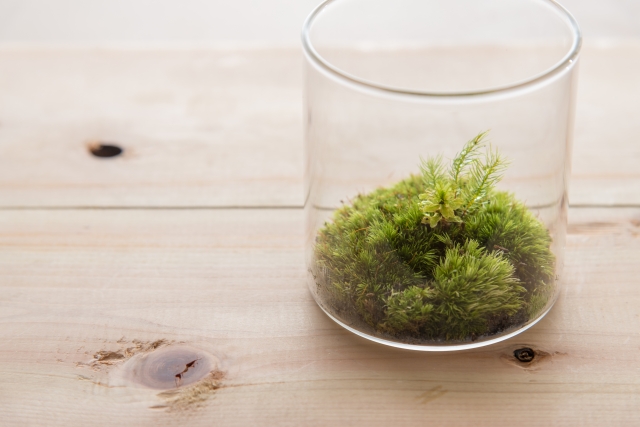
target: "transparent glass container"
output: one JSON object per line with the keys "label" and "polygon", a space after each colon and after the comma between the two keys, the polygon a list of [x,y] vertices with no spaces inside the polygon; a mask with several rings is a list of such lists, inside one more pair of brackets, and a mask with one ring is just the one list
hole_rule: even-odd
{"label": "transparent glass container", "polygon": [[582,36],[574,19],[563,7],[551,0],[327,0],[305,22],[302,35],[304,56],[306,256],[309,287],[319,306],[336,322],[358,335],[383,344],[415,350],[442,351],[474,348],[507,339],[534,325],[552,308],[561,287],[578,59]]}

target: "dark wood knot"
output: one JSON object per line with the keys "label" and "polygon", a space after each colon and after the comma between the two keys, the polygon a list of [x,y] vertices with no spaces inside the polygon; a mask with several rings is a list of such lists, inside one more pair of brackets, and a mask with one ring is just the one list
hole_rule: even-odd
{"label": "dark wood knot", "polygon": [[533,361],[535,357],[535,351],[532,349],[528,347],[523,347],[525,348],[521,348],[514,350],[514,357],[519,361],[525,363],[529,363]]}
{"label": "dark wood knot", "polygon": [[96,157],[103,158],[108,158],[115,157],[123,153],[123,149],[117,145],[110,143],[95,142],[90,144],[88,148],[91,154]]}

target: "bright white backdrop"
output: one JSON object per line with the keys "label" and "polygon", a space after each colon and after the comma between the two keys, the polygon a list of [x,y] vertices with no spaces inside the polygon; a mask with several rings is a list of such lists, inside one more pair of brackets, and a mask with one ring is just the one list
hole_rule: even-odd
{"label": "bright white backdrop", "polygon": [[[0,42],[103,44],[130,42],[150,44],[215,43],[259,43],[291,45],[298,43],[300,27],[306,15],[318,4],[320,0],[0,0]],[[561,1],[577,18],[587,39],[617,39],[640,38],[640,0],[565,0]]]}

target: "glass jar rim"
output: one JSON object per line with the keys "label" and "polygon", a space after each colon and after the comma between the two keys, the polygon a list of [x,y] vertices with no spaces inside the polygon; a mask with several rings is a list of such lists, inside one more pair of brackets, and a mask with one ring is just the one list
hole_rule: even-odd
{"label": "glass jar rim", "polygon": [[302,42],[303,50],[309,59],[326,72],[342,81],[367,89],[371,89],[384,92],[393,95],[408,95],[426,98],[456,98],[498,94],[526,88],[536,85],[548,79],[574,64],[579,54],[582,43],[582,35],[576,20],[569,11],[555,0],[539,0],[555,9],[563,17],[565,22],[572,32],[573,38],[571,47],[568,51],[556,64],[544,71],[533,76],[515,83],[486,89],[468,91],[436,92],[404,89],[373,82],[349,74],[327,61],[316,51],[310,38],[310,31],[316,19],[325,8],[331,4],[343,0],[325,0],[316,7],[305,20],[302,30]]}

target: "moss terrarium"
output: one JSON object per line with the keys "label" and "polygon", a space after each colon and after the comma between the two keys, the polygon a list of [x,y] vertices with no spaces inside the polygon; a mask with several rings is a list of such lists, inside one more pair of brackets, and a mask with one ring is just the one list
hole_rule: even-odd
{"label": "moss terrarium", "polygon": [[555,292],[555,257],[550,248],[552,238],[543,223],[512,193],[498,190],[496,186],[508,166],[508,160],[486,143],[486,132],[467,142],[453,159],[446,161],[440,156],[421,160],[419,172],[393,185],[358,195],[333,213],[333,217],[318,230],[315,241],[311,271],[315,282],[317,299],[324,310],[345,326],[381,340],[418,345],[449,345],[483,340],[518,329],[538,318],[549,307]]}

